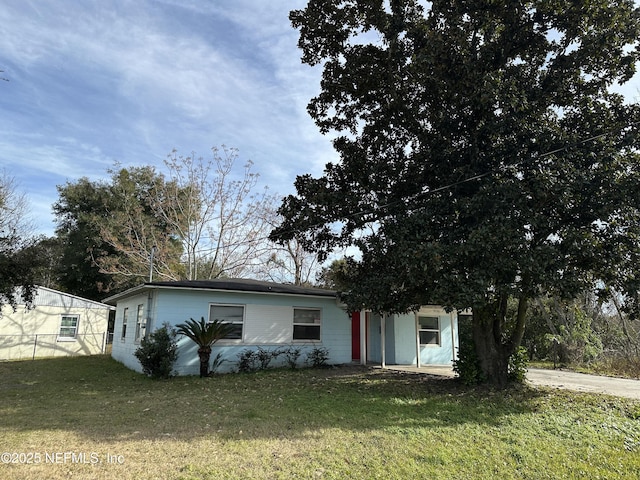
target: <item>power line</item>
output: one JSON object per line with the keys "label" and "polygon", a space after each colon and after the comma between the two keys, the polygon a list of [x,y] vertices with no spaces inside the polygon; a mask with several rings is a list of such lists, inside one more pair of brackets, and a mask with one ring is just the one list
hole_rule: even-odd
{"label": "power line", "polygon": [[[478,180],[497,173],[502,169],[509,167],[513,167],[520,164],[525,160],[520,160],[510,164],[506,164],[483,173],[471,176],[409,197],[392,201],[374,208],[343,215],[341,219],[346,219],[378,213],[393,206],[413,200],[421,196],[430,196],[437,193],[448,190],[460,185]],[[618,129],[614,129],[600,134],[594,135],[570,144],[536,155],[533,160],[541,159],[599,139],[631,127],[640,126],[640,121],[632,122]],[[245,245],[250,242],[245,241],[227,244],[226,247],[235,247]],[[319,227],[327,224],[327,222],[318,222],[307,226],[308,229]],[[252,241],[265,241],[269,240],[269,236],[257,237]],[[281,232],[286,234],[291,233],[295,234],[298,230],[292,229],[287,231]],[[334,222],[340,222],[339,219]],[[415,210],[419,209],[420,207],[415,208]]]}

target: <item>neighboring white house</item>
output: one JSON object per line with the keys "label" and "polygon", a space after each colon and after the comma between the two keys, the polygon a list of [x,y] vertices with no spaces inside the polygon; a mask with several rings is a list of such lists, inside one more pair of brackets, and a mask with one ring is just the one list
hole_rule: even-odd
{"label": "neighboring white house", "polygon": [[[211,321],[218,319],[234,325],[232,333],[213,346],[212,359],[220,352],[225,362],[218,371],[235,371],[239,353],[247,349],[272,349],[292,347],[302,349],[301,361],[313,348],[326,348],[329,354],[328,363],[334,364],[375,362],[381,364],[450,364],[456,356],[457,338],[457,316],[436,307],[426,307],[415,314],[382,317],[363,312],[348,313],[340,302],[336,291],[242,279],[216,279],[210,280],[163,282],[149,282],[108,298],[104,302],[116,306],[116,311],[112,357],[132,369],[141,372],[141,367],[134,354],[145,335],[167,323],[173,327],[190,319]],[[200,371],[196,345],[190,339],[179,337],[179,357],[174,369],[181,375],[195,375]]]}
{"label": "neighboring white house", "polygon": [[114,308],[108,305],[79,297],[44,287],[37,287],[32,309],[20,303],[15,312],[8,304],[2,307],[0,319],[0,360],[98,354],[105,352],[109,314]]}

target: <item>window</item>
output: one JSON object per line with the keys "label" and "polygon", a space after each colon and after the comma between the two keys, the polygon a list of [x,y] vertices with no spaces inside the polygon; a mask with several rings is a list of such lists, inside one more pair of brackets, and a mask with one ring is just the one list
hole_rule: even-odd
{"label": "window", "polygon": [[231,325],[231,332],[222,338],[230,340],[242,340],[243,336],[244,312],[244,306],[238,305],[210,305],[209,322],[213,322],[215,320],[221,321],[223,323]]}
{"label": "window", "polygon": [[421,345],[440,345],[440,333],[439,318],[435,317],[419,315],[418,318],[419,336]]}
{"label": "window", "polygon": [[136,322],[136,326],[135,341],[139,341],[141,337],[145,336],[145,329],[146,325],[144,317],[144,305],[140,303],[137,307]]}
{"label": "window", "polygon": [[64,339],[75,339],[77,335],[77,331],[79,320],[79,316],[75,315],[62,315],[61,320],[61,324],[59,332],[59,338]]}
{"label": "window", "polygon": [[128,307],[125,307],[123,313],[123,322],[121,338],[123,340],[125,340],[126,334],[127,325],[128,317]]}
{"label": "window", "polygon": [[314,340],[318,341],[321,339],[320,335],[321,317],[319,309],[310,309],[294,308],[293,329],[293,340]]}

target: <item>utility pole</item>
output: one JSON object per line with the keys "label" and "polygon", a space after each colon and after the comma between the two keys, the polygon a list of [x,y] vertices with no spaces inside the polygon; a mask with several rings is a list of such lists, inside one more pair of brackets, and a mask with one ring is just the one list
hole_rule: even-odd
{"label": "utility pole", "polygon": [[154,255],[154,254],[156,250],[158,248],[154,245],[151,249],[150,258],[149,278],[149,282],[152,282],[153,278]]}

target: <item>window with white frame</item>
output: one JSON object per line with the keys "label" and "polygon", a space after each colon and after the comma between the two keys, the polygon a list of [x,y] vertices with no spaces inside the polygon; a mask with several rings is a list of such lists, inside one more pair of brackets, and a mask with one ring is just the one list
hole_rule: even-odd
{"label": "window with white frame", "polygon": [[126,336],[127,325],[128,319],[128,307],[125,307],[123,313],[123,323],[121,337],[122,340],[125,340]]}
{"label": "window with white frame", "polygon": [[429,345],[440,346],[440,325],[439,318],[434,316],[418,315],[418,322],[420,345]]}
{"label": "window with white frame", "polygon": [[229,340],[243,340],[244,310],[244,306],[240,305],[227,305],[211,304],[209,314],[209,323],[217,320],[231,327],[230,332],[222,339]]}
{"label": "window with white frame", "polygon": [[61,315],[61,321],[60,328],[58,337],[62,339],[75,339],[77,335],[78,326],[79,322],[79,315]]}
{"label": "window with white frame", "polygon": [[142,304],[137,305],[136,324],[135,341],[139,341],[141,337],[144,337],[146,324],[144,317],[144,305]]}
{"label": "window with white frame", "polygon": [[321,324],[321,313],[320,309],[299,308],[294,308],[293,329],[293,340],[319,341],[321,338],[320,332]]}

